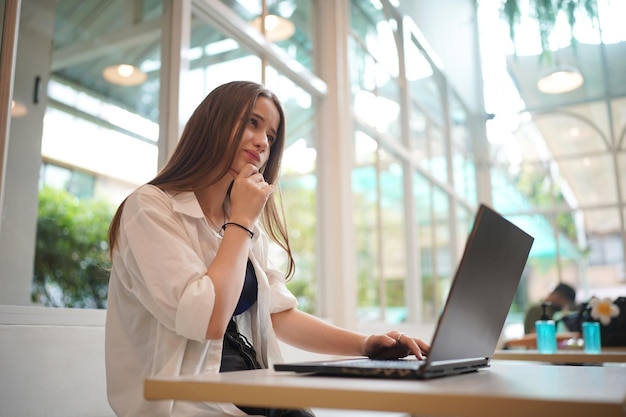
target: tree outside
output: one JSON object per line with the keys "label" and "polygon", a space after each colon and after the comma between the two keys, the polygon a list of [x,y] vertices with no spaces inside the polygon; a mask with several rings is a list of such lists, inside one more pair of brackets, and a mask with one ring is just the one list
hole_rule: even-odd
{"label": "tree outside", "polygon": [[63,190],[43,186],[39,193],[39,203],[34,272],[31,300],[35,303],[53,307],[106,308],[110,262],[108,251],[108,229],[114,210],[108,202],[91,199],[81,199]]}
{"label": "tree outside", "polygon": [[[30,299],[35,303],[51,307],[106,308],[110,267],[110,259],[108,251],[108,230],[114,209],[107,201],[79,198],[64,190],[44,186],[40,191],[34,274]],[[290,225],[290,239],[292,243],[297,266],[296,276],[287,285],[298,299],[303,310],[313,312],[315,308],[315,216],[309,208],[315,206],[315,191],[298,185],[296,180],[296,184],[286,184],[287,203],[285,209]]]}

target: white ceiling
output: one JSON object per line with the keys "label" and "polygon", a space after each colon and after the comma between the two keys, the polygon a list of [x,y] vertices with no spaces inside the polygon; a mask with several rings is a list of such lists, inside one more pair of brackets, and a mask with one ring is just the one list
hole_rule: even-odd
{"label": "white ceiling", "polygon": [[[535,56],[507,56],[507,68],[526,106],[525,111],[530,113],[529,122],[522,124],[515,133],[521,149],[524,163],[533,164],[546,170],[546,175],[560,180],[559,186],[564,192],[566,200],[562,205],[563,210],[582,208],[584,215],[584,226],[588,234],[609,234],[624,231],[619,205],[624,211],[624,201],[626,194],[626,42],[602,45],[579,44],[553,52],[551,64]],[[585,80],[581,87],[569,93],[552,95],[541,93],[536,86],[537,80],[557,64],[573,66],[579,69]],[[548,171],[546,167],[551,160],[555,162]]]}

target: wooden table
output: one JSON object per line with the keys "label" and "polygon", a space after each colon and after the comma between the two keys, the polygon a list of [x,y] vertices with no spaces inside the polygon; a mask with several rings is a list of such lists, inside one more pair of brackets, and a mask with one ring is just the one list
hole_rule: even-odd
{"label": "wooden table", "polygon": [[553,354],[546,354],[540,353],[536,350],[499,350],[495,352],[493,358],[499,360],[514,360],[543,362],[573,364],[592,364],[599,365],[605,363],[626,363],[626,348],[614,349],[604,348],[601,353],[595,354],[588,354],[581,350],[559,350]]}
{"label": "wooden table", "polygon": [[162,379],[146,379],[144,387],[144,397],[149,400],[170,399],[191,401],[232,402],[242,405],[295,408],[300,407],[406,412],[416,416],[475,417],[588,417],[592,416],[613,417],[626,417],[626,368],[619,366],[555,366],[518,362],[494,361],[491,367],[472,373],[423,381],[413,380],[387,380],[360,378],[338,378],[298,375],[287,372],[275,372],[271,370],[258,370]]}

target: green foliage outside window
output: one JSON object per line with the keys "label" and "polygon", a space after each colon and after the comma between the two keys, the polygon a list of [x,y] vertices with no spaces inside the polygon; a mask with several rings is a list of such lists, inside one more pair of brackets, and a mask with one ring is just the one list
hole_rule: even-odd
{"label": "green foliage outside window", "polygon": [[45,187],[39,191],[39,204],[33,284],[31,292],[32,302],[54,307],[106,308],[110,262],[108,253],[107,232],[114,211],[109,203],[92,199],[80,199],[63,190]]}
{"label": "green foliage outside window", "polygon": [[[31,298],[34,303],[52,307],[106,308],[110,262],[108,251],[108,229],[114,210],[108,202],[91,199],[81,199],[63,190],[45,186],[40,190],[35,262]],[[286,211],[291,222],[290,235],[297,264],[297,275],[287,285],[300,301],[300,308],[313,313],[315,306],[315,211],[314,190],[289,186]]]}
{"label": "green foliage outside window", "polygon": [[290,291],[295,295],[299,302],[299,309],[314,314],[316,305],[316,251],[315,244],[317,220],[316,213],[316,196],[313,177],[307,176],[286,176],[281,179],[282,201],[289,231],[289,237],[296,264],[296,272],[294,277],[286,284]]}
{"label": "green foliage outside window", "polygon": [[[520,172],[515,182],[516,188],[522,192],[525,197],[537,207],[567,206],[567,203],[561,190],[559,185],[554,181],[542,170],[534,170],[527,167]],[[572,212],[556,214],[556,223],[559,230],[563,235],[575,242],[577,237],[576,228]]]}

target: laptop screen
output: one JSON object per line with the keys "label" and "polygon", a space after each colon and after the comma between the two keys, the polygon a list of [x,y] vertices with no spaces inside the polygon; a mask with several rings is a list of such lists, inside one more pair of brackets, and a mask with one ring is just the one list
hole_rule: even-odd
{"label": "laptop screen", "polygon": [[432,341],[428,362],[464,358],[492,357],[526,263],[534,238],[512,223],[485,205],[481,205],[477,213],[473,228],[467,240],[464,253],[459,264],[445,305]]}

